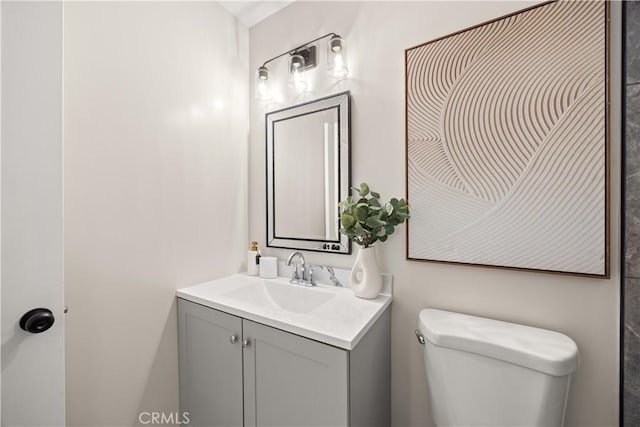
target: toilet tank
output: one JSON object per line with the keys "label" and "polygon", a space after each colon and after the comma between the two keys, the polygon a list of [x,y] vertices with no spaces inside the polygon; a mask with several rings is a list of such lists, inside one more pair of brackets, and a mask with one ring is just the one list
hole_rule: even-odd
{"label": "toilet tank", "polygon": [[419,329],[425,339],[424,353],[431,412],[437,426],[562,426],[571,377],[578,365],[578,350],[574,340],[557,332],[435,309],[423,309],[419,316]]}

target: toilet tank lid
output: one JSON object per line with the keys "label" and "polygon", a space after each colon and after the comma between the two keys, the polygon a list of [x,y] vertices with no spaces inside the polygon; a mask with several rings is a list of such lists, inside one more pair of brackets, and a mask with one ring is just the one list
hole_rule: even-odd
{"label": "toilet tank lid", "polygon": [[428,341],[438,346],[479,354],[508,362],[556,376],[563,376],[574,372],[578,365],[578,347],[572,339],[558,332],[495,320],[435,309],[422,309],[419,315],[419,329]]}

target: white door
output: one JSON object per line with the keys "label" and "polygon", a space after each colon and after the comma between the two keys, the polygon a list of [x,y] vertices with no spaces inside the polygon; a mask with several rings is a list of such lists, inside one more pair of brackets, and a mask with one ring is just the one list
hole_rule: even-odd
{"label": "white door", "polygon": [[[65,424],[64,375],[63,247],[62,138],[62,27],[63,7],[61,2],[13,2],[1,1],[1,10],[1,226],[1,363],[1,405],[2,426],[61,426]],[[55,319],[50,329],[37,333],[26,332],[19,327],[22,315],[34,308],[49,309]],[[35,331],[43,328],[49,318],[45,311],[33,316],[24,326]]]}

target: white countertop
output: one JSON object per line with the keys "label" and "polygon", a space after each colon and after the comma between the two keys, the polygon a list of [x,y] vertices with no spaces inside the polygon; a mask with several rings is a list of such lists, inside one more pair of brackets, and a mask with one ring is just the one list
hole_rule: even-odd
{"label": "white countertop", "polygon": [[391,295],[382,294],[375,299],[368,300],[355,297],[351,289],[320,284],[315,287],[305,287],[289,283],[286,278],[264,279],[242,273],[178,290],[177,297],[269,326],[348,350],[352,350],[369,329],[391,303]]}

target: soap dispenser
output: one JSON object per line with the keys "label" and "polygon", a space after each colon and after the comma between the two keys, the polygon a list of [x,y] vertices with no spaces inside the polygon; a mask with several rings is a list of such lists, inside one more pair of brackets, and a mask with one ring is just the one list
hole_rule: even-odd
{"label": "soap dispenser", "polygon": [[247,274],[251,276],[256,276],[259,274],[260,252],[258,248],[258,243],[252,240],[250,250],[248,251],[247,266]]}

